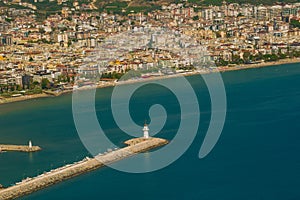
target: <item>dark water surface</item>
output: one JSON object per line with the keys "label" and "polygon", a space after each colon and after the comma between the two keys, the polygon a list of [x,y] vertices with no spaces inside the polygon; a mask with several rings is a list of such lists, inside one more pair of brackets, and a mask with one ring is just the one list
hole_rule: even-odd
{"label": "dark water surface", "polygon": [[[219,141],[211,153],[203,159],[198,159],[198,153],[209,123],[210,115],[210,101],[207,89],[200,76],[187,77],[198,96],[201,112],[201,119],[197,136],[192,144],[182,157],[169,166],[159,171],[143,174],[129,174],[106,167],[45,189],[23,198],[33,200],[73,199],[161,199],[234,200],[247,199],[292,200],[300,199],[300,64],[295,64],[240,71],[222,73],[227,93],[228,110],[225,126]],[[0,105],[0,143],[26,144],[29,139],[44,149],[39,152],[30,154],[24,153],[0,153],[0,181],[2,185],[8,186],[27,177],[35,176],[56,167],[82,159],[89,154],[80,141],[73,121],[71,95],[66,95],[56,98],[47,98],[4,105]],[[140,125],[144,123],[145,116],[148,116],[148,108],[153,104],[163,104],[168,112],[168,121],[159,136],[169,139],[174,137],[180,121],[180,114],[178,102],[172,93],[165,88],[155,85],[148,85],[138,90],[134,95],[130,103],[130,111],[134,121]],[[111,88],[97,89],[96,100],[97,116],[102,127],[114,143],[121,146],[123,141],[128,138],[117,126],[112,117],[110,105]]]}

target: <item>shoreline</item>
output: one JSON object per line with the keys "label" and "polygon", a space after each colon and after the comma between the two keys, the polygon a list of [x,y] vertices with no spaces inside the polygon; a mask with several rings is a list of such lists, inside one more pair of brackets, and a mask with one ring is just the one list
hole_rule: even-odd
{"label": "shoreline", "polygon": [[282,59],[277,61],[267,62],[260,63],[256,64],[243,64],[231,67],[227,66],[222,67],[218,67],[219,70],[217,71],[222,72],[232,71],[241,70],[251,69],[260,68],[269,67],[282,65],[289,64],[295,64],[300,63],[300,58],[295,58],[291,59],[290,58],[286,59]]}
{"label": "shoreline", "polygon": [[44,93],[42,93],[40,94],[26,95],[18,97],[2,98],[0,98],[0,105],[3,104],[7,104],[16,102],[25,101],[41,98],[52,97],[54,96]]}
{"label": "shoreline", "polygon": [[[221,73],[226,72],[234,71],[251,69],[269,67],[282,65],[287,64],[295,64],[300,63],[300,58],[295,58],[291,59],[289,58],[287,59],[282,59],[278,61],[266,62],[254,64],[243,64],[230,67],[228,66],[223,66],[217,67],[217,68],[210,71],[194,71],[183,73],[153,77],[142,79],[122,81],[116,83],[114,82],[108,82],[104,84],[98,85],[95,87],[88,87],[84,89],[87,89],[102,88],[113,87],[119,85],[124,85],[150,81],[156,80],[160,80],[179,77],[184,76],[190,76],[203,74],[207,74],[221,72]],[[55,97],[74,92],[72,91],[74,90],[67,90],[57,93],[47,91],[43,91],[43,93],[23,96],[18,97],[2,98],[0,96],[0,105],[4,104],[8,104],[16,102],[25,101],[42,98],[53,97]]]}

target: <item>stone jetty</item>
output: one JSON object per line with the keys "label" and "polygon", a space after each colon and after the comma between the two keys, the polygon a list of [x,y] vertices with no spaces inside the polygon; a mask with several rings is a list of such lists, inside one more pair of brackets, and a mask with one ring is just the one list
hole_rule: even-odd
{"label": "stone jetty", "polygon": [[38,146],[22,145],[12,145],[0,144],[0,152],[3,151],[10,151],[27,152],[34,152],[39,151],[42,149]]}
{"label": "stone jetty", "polygon": [[94,158],[86,158],[78,162],[61,167],[50,171],[33,178],[27,178],[21,182],[17,183],[13,186],[0,190],[0,200],[7,200],[14,199],[55,184],[79,175],[99,168],[108,164],[122,159],[127,158],[136,154],[142,152],[167,144],[168,142],[167,140],[158,138],[151,138],[145,139],[135,138],[124,143],[129,144],[129,146],[104,154],[99,155]]}

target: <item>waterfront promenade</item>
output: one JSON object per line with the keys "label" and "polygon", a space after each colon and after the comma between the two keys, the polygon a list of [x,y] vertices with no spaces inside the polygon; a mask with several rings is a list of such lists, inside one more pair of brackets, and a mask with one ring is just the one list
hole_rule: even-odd
{"label": "waterfront promenade", "polygon": [[44,188],[62,181],[99,168],[113,162],[132,156],[137,153],[146,151],[147,150],[164,145],[168,143],[168,141],[164,139],[156,138],[142,139],[138,138],[133,140],[137,140],[137,142],[132,142],[129,146],[104,154],[99,155],[94,158],[86,158],[78,162],[61,167],[50,171],[33,178],[27,178],[21,182],[17,183],[13,186],[0,190],[0,200],[7,200],[14,199]]}

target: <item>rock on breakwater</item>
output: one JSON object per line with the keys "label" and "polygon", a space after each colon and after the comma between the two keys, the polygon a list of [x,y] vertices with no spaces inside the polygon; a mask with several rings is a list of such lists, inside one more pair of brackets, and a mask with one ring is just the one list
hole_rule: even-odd
{"label": "rock on breakwater", "polygon": [[27,178],[21,182],[17,183],[13,186],[0,190],[0,200],[7,200],[14,199],[44,188],[49,186],[63,181],[87,172],[100,168],[106,164],[114,162],[134,155],[135,154],[167,144],[168,142],[167,140],[158,138],[150,138],[146,140],[142,140],[138,138],[133,140],[139,141],[131,145],[108,153],[101,155],[96,156],[96,158],[86,158],[78,162],[61,167],[50,171],[33,178]]}

